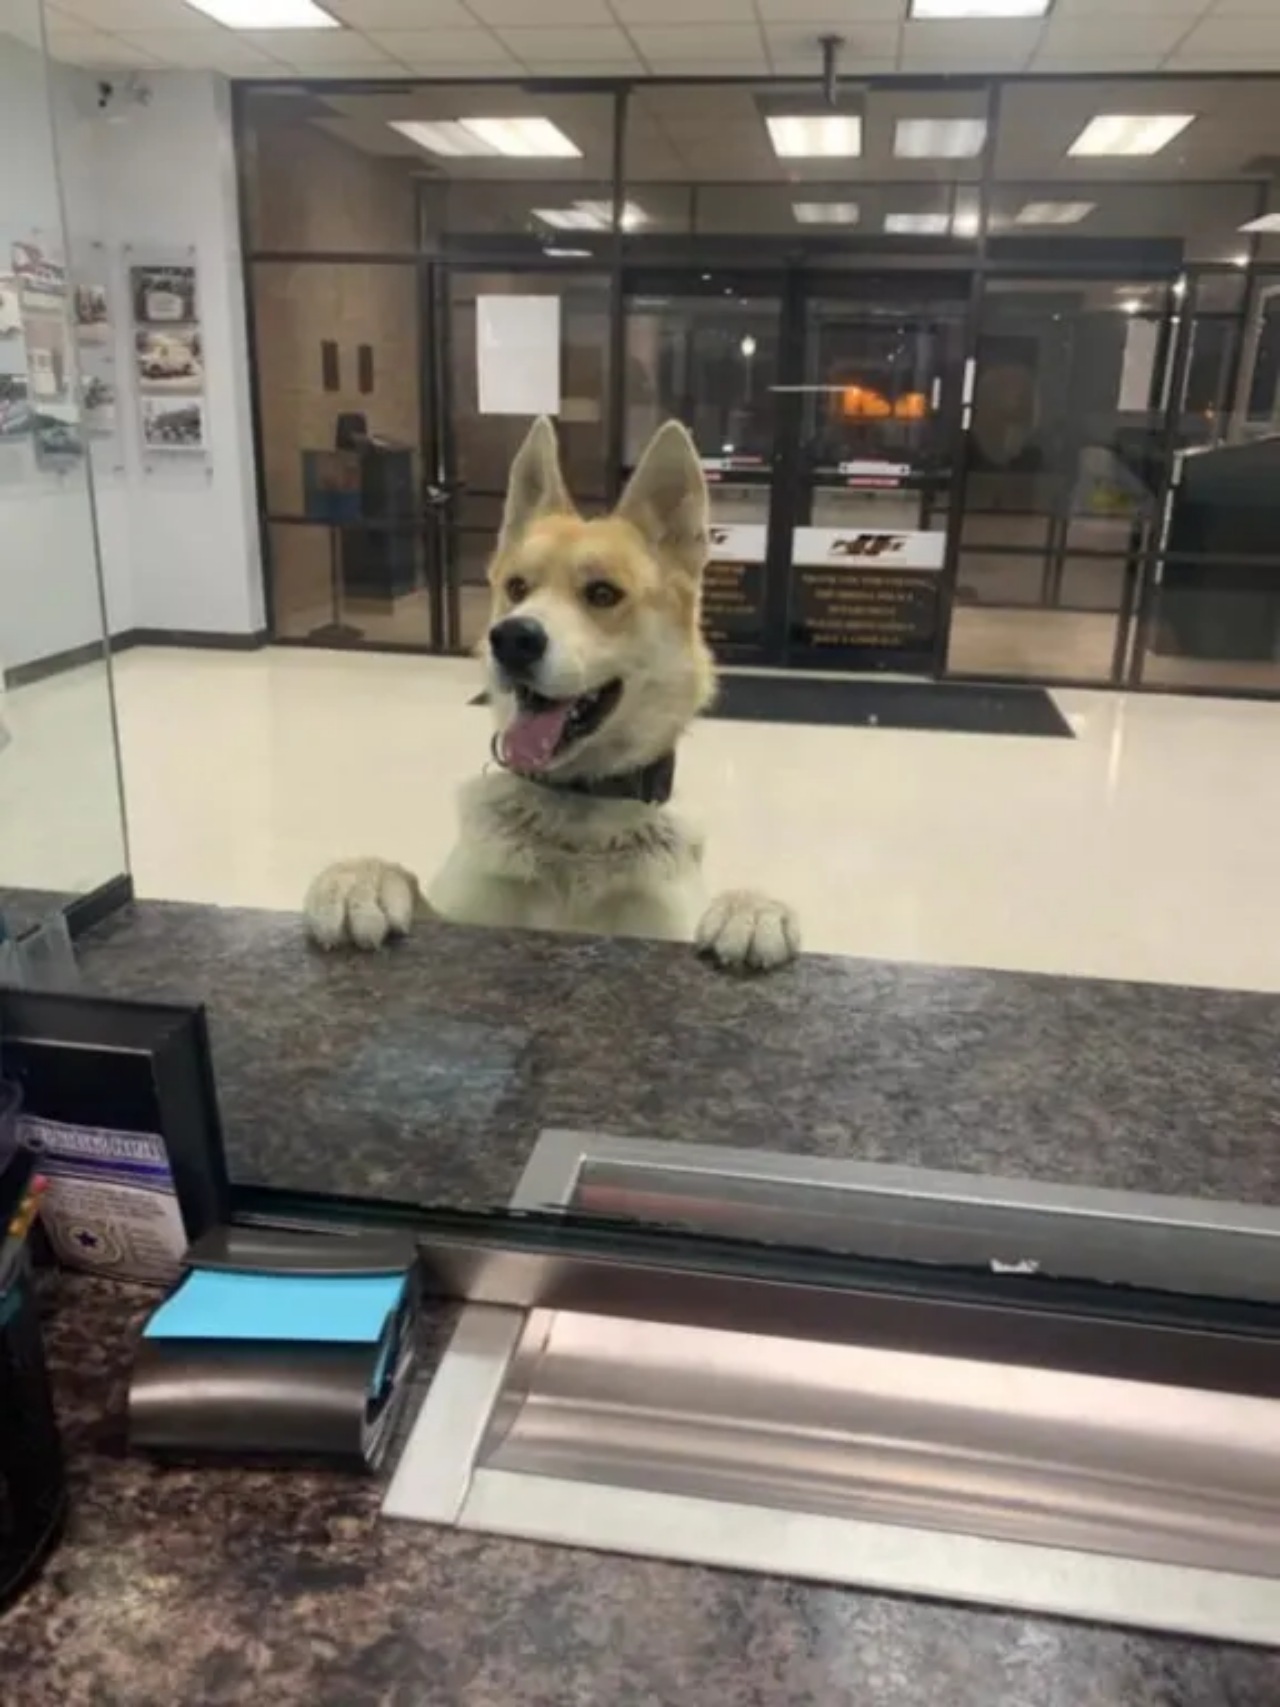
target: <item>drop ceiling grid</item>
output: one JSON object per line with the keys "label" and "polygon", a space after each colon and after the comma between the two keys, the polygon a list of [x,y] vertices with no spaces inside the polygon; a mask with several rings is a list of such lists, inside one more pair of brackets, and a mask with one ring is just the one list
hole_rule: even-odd
{"label": "drop ceiling grid", "polygon": [[241,75],[486,75],[652,73],[793,75],[818,66],[817,37],[829,31],[845,36],[844,61],[850,73],[1046,71],[1280,69],[1280,7],[1275,0],[1057,0],[1043,21],[907,21],[908,0],[328,0],[344,32],[232,31],[215,24],[179,0],[57,0],[47,11],[55,56],[80,64],[209,67]]}

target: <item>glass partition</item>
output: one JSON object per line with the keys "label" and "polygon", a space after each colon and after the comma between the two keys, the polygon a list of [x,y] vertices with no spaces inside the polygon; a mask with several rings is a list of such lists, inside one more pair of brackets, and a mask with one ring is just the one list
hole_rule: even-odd
{"label": "glass partition", "polygon": [[69,103],[69,90],[49,76],[36,0],[9,0],[0,10],[0,105],[7,141],[0,187],[0,937],[23,932],[54,907],[65,906],[125,874],[127,862],[90,465],[92,423],[83,406],[90,380],[81,363],[85,320],[64,218],[53,136],[51,102]]}
{"label": "glass partition", "polygon": [[[1153,914],[1165,847],[1185,829],[1171,807],[1129,864],[1075,848],[1094,802],[1125,827],[1178,784],[1142,771],[1154,715],[1078,686],[1276,688],[1270,459],[1280,408],[1280,287],[1261,231],[1277,138],[1270,81],[1055,78],[853,83],[826,109],[809,83],[761,79],[560,88],[525,82],[241,91],[263,485],[277,638],[367,651],[316,671],[338,697],[317,711],[307,790],[282,864],[310,879],[347,855],[382,856],[312,899],[338,938],[408,922],[412,873],[439,912],[375,955],[307,950],[297,918],[222,922],[173,975],[205,991],[240,1100],[227,1112],[233,1164],[242,1182],[467,1209],[506,1209],[546,1128],[783,1155],[793,1173],[763,1168],[797,1219],[743,1188],[725,1225],[821,1243],[842,1233],[804,1194],[807,1164],[857,1161],[1223,1195],[1262,1192],[1269,1121],[1247,1114],[1248,1182],[1202,1134],[1165,1066],[1205,1028],[1228,1052],[1205,1069],[1226,1100],[1260,1013],[1231,991],[1280,988],[1272,947],[1195,961],[1170,942],[1176,882]],[[651,628],[594,556],[573,557],[565,691],[510,692],[491,637],[539,588],[537,563],[489,578],[513,462],[541,414],[555,425],[522,475],[531,516],[561,508],[560,476],[585,517],[612,507],[666,419],[684,423],[710,497],[699,618],[720,674],[717,712],[610,747],[640,694],[703,684],[691,619],[669,679],[643,648]],[[687,941],[735,923],[732,910],[671,928],[663,910],[576,911],[573,834],[595,809],[589,772],[513,777],[507,732],[517,698],[534,759],[570,728],[598,738],[609,810],[659,804],[676,750],[676,805],[705,826],[707,889],[798,900],[811,958],[758,981],[718,975]],[[680,1164],[635,1172],[592,1163],[567,1188],[581,1213],[711,1226],[713,1190],[677,1191]],[[825,717],[827,688],[855,699],[881,691],[992,721],[886,728],[878,712]],[[292,980],[245,1019],[225,968],[259,931]],[[1188,120],[1144,153],[1080,146],[1100,115],[1154,122]],[[488,829],[528,832],[521,864],[474,902],[464,879],[492,876]],[[787,932],[768,907],[738,933],[759,958]],[[305,212],[337,146],[341,194]],[[382,670],[381,646],[447,653]],[[564,1204],[535,1172],[521,1204]],[[317,181],[286,194],[287,156]],[[1114,1029],[1132,1021],[1131,1054],[1109,1050]]]}

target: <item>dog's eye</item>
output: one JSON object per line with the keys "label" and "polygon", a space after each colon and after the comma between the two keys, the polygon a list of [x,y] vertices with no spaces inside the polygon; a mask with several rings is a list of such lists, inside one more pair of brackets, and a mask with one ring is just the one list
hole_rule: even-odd
{"label": "dog's eye", "polygon": [[523,577],[513,576],[506,581],[504,587],[505,594],[512,604],[518,604],[522,602],[528,597],[530,589],[528,583]]}
{"label": "dog's eye", "polygon": [[587,603],[597,608],[610,608],[619,604],[624,596],[620,588],[606,580],[593,580],[584,587],[582,596]]}

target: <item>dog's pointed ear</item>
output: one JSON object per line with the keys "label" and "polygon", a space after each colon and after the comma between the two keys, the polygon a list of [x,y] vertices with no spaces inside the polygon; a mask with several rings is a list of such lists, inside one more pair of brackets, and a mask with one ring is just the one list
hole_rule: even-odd
{"label": "dog's pointed ear", "polygon": [[513,544],[530,522],[542,515],[572,512],[573,506],[561,472],[557,439],[552,421],[544,416],[535,421],[512,462],[499,540],[500,550]]}
{"label": "dog's pointed ear", "polygon": [[675,561],[693,577],[700,576],[708,555],[709,502],[706,482],[694,443],[683,425],[671,419],[658,430],[646,448],[618,504],[616,514],[633,525],[656,552]]}

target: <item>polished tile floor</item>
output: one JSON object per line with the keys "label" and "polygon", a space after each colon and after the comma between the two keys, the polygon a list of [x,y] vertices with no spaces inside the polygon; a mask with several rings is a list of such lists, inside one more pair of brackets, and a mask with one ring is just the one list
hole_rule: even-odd
{"label": "polished tile floor", "polygon": [[[1063,690],[1056,695],[1079,739],[1074,741],[704,722],[681,754],[679,800],[708,827],[710,879],[715,886],[749,884],[784,896],[799,908],[809,949],[897,959],[1280,990],[1280,763],[1280,705],[1152,696],[1131,698]],[[141,895],[271,907],[296,907],[311,874],[333,856],[370,851],[394,857],[429,874],[453,837],[453,790],[487,759],[486,713],[467,704],[476,678],[466,661],[287,650],[243,654],[155,650],[128,652],[116,664],[134,873]],[[21,710],[24,694],[51,707],[49,740],[65,741],[73,683],[70,677],[9,695],[34,770],[39,721]],[[0,860],[12,862],[13,822],[0,836]],[[94,790],[105,774],[95,745]]]}

